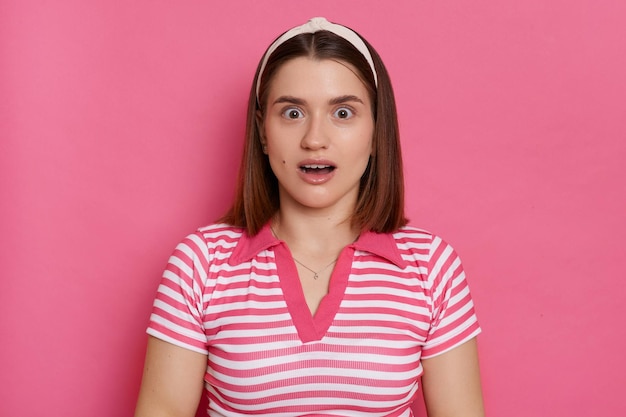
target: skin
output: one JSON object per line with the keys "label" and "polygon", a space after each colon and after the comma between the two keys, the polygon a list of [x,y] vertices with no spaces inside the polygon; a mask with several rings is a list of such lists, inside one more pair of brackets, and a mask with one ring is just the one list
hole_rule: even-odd
{"label": "skin", "polygon": [[433,358],[421,360],[424,370],[422,378],[422,385],[425,402],[429,417],[484,417],[485,413],[483,405],[476,337],[447,352]]}
{"label": "skin", "polygon": [[[287,243],[293,256],[317,272],[335,259],[343,248],[357,239],[359,231],[353,229],[348,220],[356,205],[359,182],[371,154],[374,125],[369,94],[353,68],[345,62],[329,60],[315,60],[303,57],[288,61],[280,68],[271,83],[265,114],[257,114],[265,151],[279,183],[280,209],[272,224],[275,234]],[[207,356],[149,337],[144,373],[135,417],[194,417],[203,391],[203,379],[207,365]],[[472,339],[464,344],[434,358],[423,360],[424,373],[422,382],[429,417],[479,417],[484,415],[480,382],[476,341]],[[327,293],[333,265],[321,272],[318,280],[312,280],[310,271],[297,264],[306,301],[312,316],[316,312],[320,302]],[[301,163],[317,161],[333,165],[332,175],[302,175]]]}
{"label": "skin", "polygon": [[135,412],[135,417],[194,417],[202,394],[203,386],[203,379],[207,366],[207,356],[174,345],[150,336],[148,342],[142,382]]}

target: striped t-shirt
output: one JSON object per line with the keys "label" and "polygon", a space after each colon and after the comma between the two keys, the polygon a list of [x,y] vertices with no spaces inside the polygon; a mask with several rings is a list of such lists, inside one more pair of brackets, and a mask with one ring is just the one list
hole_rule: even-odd
{"label": "striped t-shirt", "polygon": [[415,228],[405,227],[392,234],[364,233],[341,252],[331,276],[329,290],[313,317],[307,306],[294,263],[285,243],[275,238],[267,225],[253,238],[241,229],[225,225],[210,225],[188,236],[177,246],[170,259],[159,286],[148,331],[151,335],[184,348],[209,355],[205,377],[209,416],[220,416],[412,416],[411,405],[418,389],[418,379],[422,372],[421,359],[441,354],[476,336],[480,331],[462,265],[455,251],[437,236]]}

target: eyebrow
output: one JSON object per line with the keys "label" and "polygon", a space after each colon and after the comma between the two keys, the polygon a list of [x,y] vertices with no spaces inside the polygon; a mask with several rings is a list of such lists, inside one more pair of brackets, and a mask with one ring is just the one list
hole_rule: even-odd
{"label": "eyebrow", "polygon": [[298,105],[303,105],[306,103],[305,100],[300,99],[292,96],[280,96],[272,103],[274,104],[287,103]]}
{"label": "eyebrow", "polygon": [[[342,95],[344,96],[339,96],[331,99],[329,102],[330,105],[335,105],[344,103],[349,102],[358,102],[364,104],[362,100],[358,97],[354,95]],[[279,96],[272,104],[288,103],[298,105],[305,105],[306,101],[302,99],[292,96]]]}
{"label": "eyebrow", "polygon": [[331,99],[329,104],[333,105],[340,104],[348,102],[358,102],[362,104],[364,104],[362,100],[358,97],[354,95],[344,95]]}

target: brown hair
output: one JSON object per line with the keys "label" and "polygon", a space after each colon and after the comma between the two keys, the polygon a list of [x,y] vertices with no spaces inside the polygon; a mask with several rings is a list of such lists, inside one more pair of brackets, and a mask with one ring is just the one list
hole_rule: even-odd
{"label": "brown hair", "polygon": [[229,211],[217,221],[245,228],[249,235],[256,235],[279,209],[278,181],[272,171],[268,159],[262,150],[259,127],[257,123],[257,110],[263,113],[270,85],[277,70],[286,62],[297,57],[307,56],[316,59],[331,59],[347,62],[356,68],[360,77],[370,93],[374,120],[373,151],[368,165],[361,179],[359,194],[351,222],[360,230],[369,230],[381,233],[393,232],[407,223],[404,213],[404,183],[396,105],[390,78],[380,57],[368,42],[364,41],[370,51],[378,77],[378,87],[367,60],[351,43],[339,36],[327,31],[296,35],[278,47],[269,57],[261,79],[258,101],[256,94],[256,83],[259,76],[259,66],[250,92],[247,113],[246,139],[238,177],[235,199]]}

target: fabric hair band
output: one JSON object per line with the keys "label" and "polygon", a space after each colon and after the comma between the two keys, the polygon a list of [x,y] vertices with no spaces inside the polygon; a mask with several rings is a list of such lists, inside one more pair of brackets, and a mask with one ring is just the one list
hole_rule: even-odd
{"label": "fabric hair band", "polygon": [[256,90],[257,102],[259,98],[260,83],[268,60],[272,53],[282,44],[292,38],[300,34],[309,33],[313,33],[325,30],[333,33],[350,42],[365,58],[369,64],[374,77],[376,88],[378,85],[377,74],[375,69],[373,60],[369,50],[363,40],[353,30],[341,25],[332,23],[322,17],[316,17],[311,19],[306,23],[300,26],[294,27],[286,32],[273,42],[267,50],[263,58],[256,84]]}

